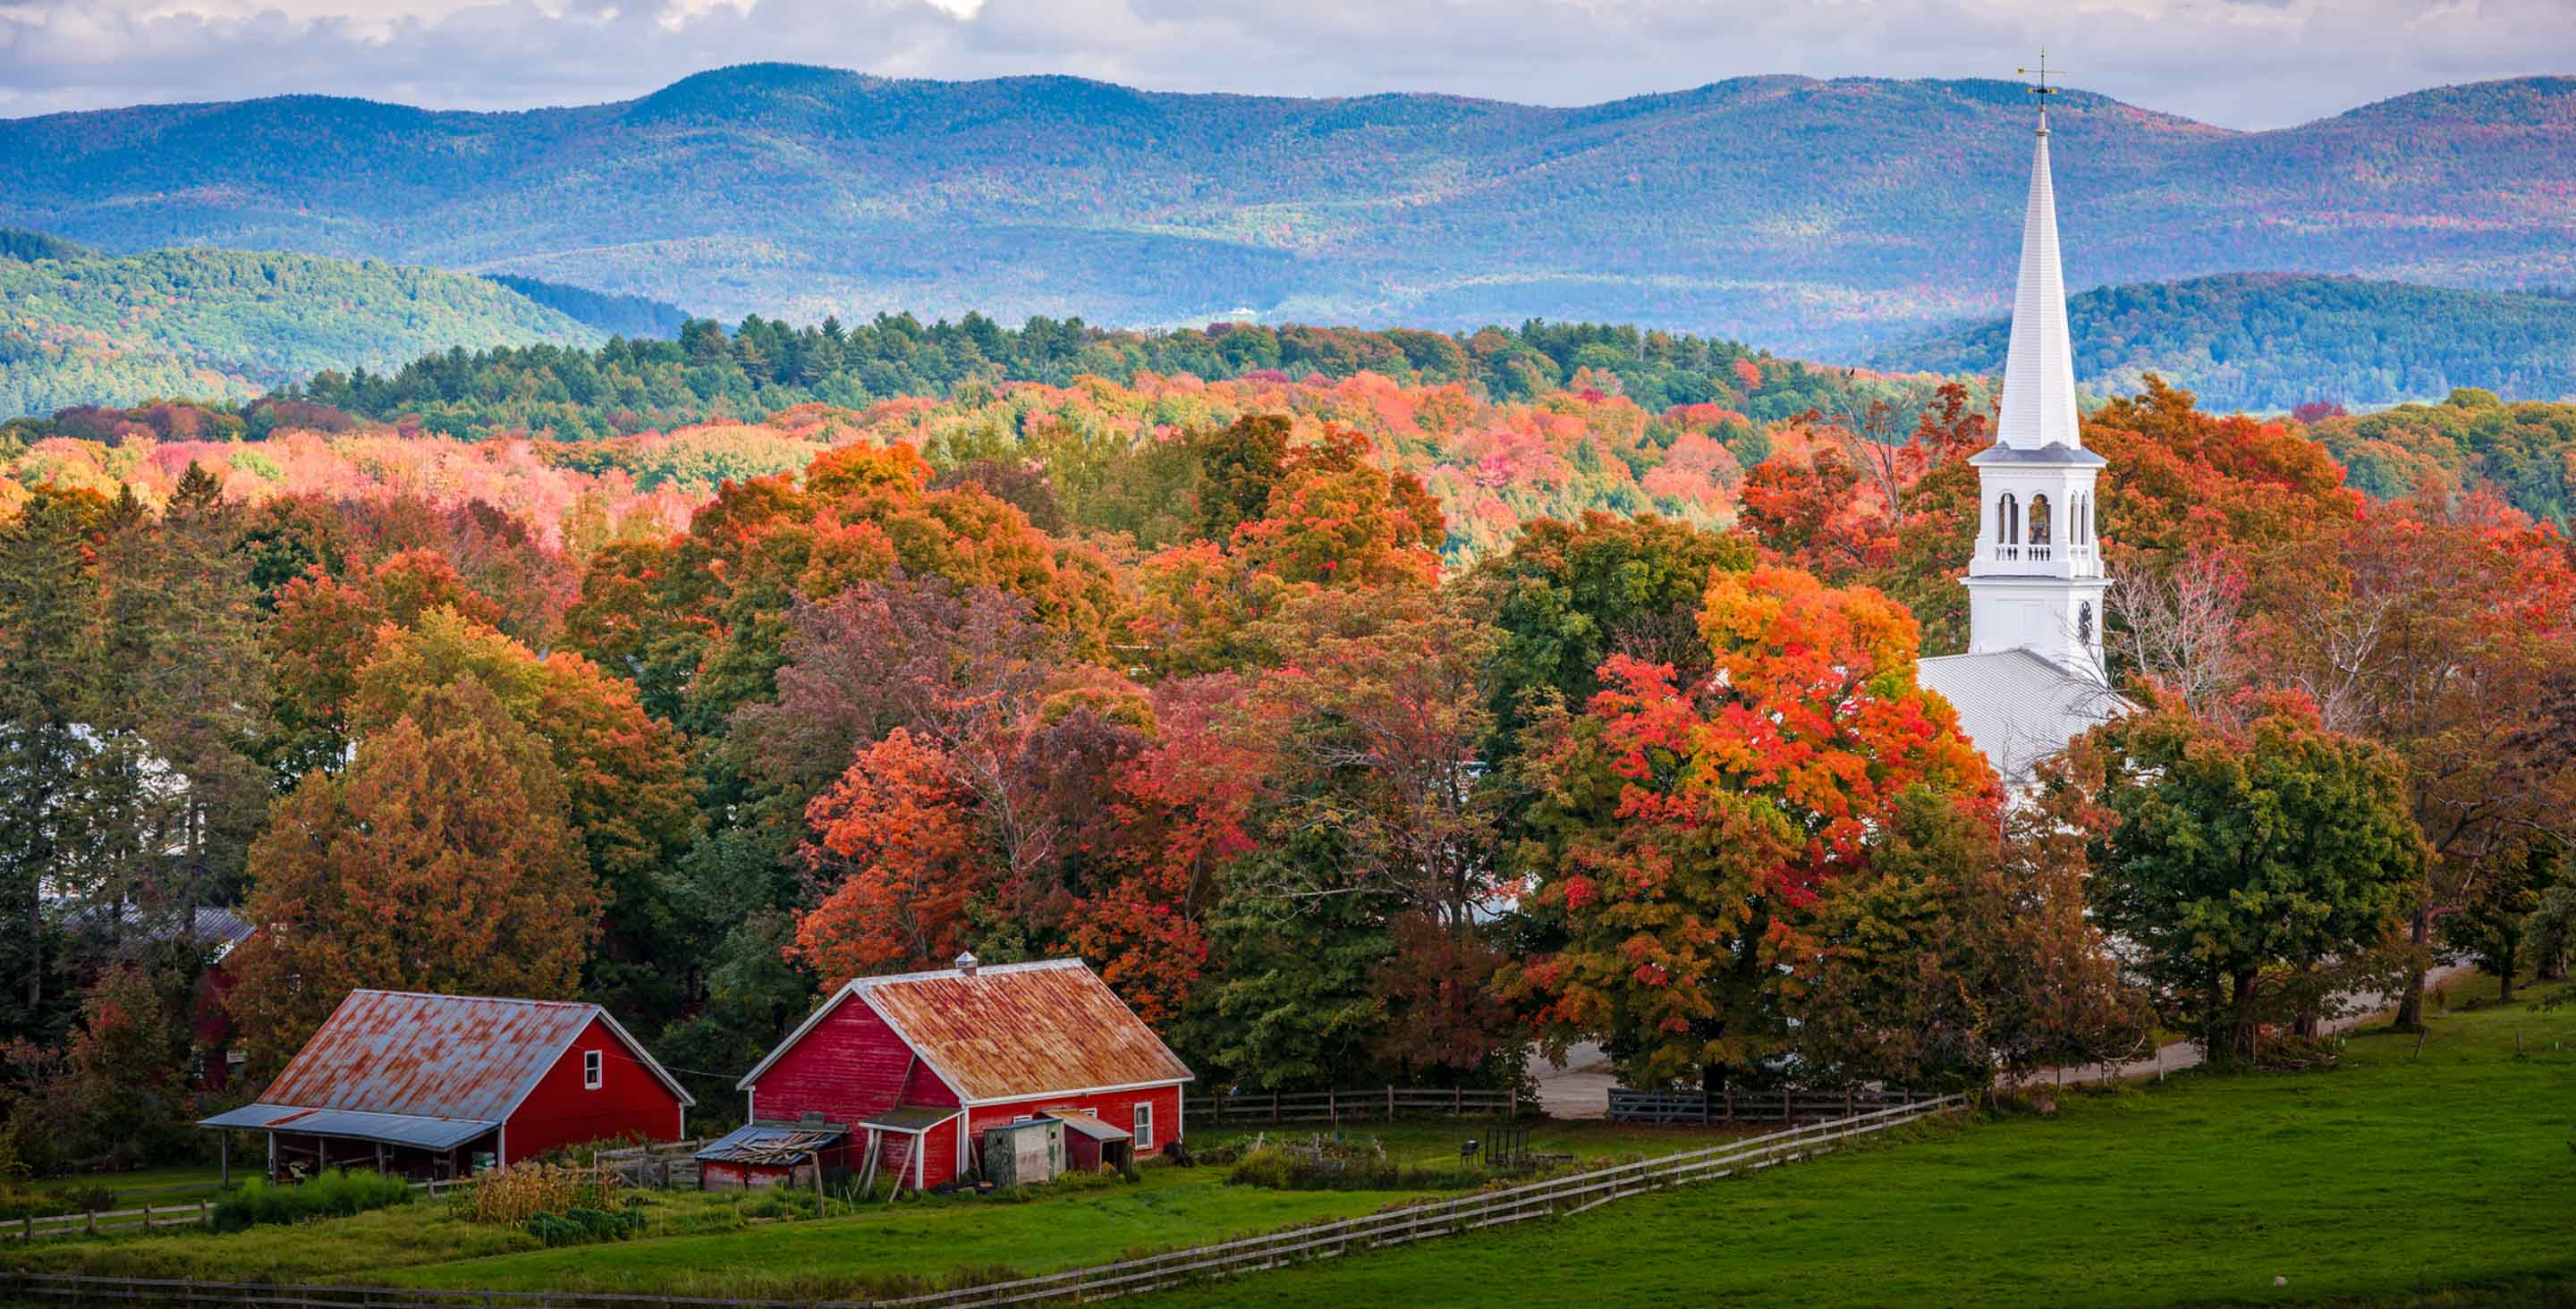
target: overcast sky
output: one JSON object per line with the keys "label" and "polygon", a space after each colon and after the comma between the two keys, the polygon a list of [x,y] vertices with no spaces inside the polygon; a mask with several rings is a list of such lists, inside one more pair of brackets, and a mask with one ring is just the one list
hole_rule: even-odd
{"label": "overcast sky", "polygon": [[1050,71],[1161,89],[1318,95],[1424,89],[1551,104],[1588,103],[1755,73],[1958,77],[2008,76],[2044,44],[2075,85],[2149,107],[2243,129],[2290,125],[2427,85],[2576,70],[2576,0],[0,0],[0,117],[135,103],[324,92],[442,107],[496,109],[628,99],[702,68],[762,59],[821,63],[892,75],[959,79]]}

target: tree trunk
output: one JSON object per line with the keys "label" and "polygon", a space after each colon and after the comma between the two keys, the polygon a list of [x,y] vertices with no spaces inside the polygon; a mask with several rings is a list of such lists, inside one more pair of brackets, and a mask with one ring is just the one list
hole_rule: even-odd
{"label": "tree trunk", "polygon": [[2233,980],[2231,1049],[2236,1058],[2252,1064],[2259,1056],[2259,1022],[2253,1001],[2257,975],[2256,970],[2246,969],[2239,972]]}
{"label": "tree trunk", "polygon": [[2519,965],[2518,950],[2508,948],[2502,952],[2495,961],[2498,966],[2500,985],[2499,1001],[2509,1003],[2514,999],[2514,977]]}
{"label": "tree trunk", "polygon": [[2425,905],[2415,911],[2410,931],[2410,944],[2419,952],[2417,963],[2409,972],[2395,1024],[2398,1030],[2420,1030],[2423,1025],[2423,1003],[2427,970],[2420,953],[2430,940],[2431,908]]}

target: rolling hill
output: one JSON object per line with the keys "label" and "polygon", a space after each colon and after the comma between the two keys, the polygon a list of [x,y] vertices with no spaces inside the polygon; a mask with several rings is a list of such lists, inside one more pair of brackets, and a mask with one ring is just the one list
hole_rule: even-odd
{"label": "rolling hill", "polygon": [[[2576,296],[2460,290],[2344,277],[2259,274],[2101,288],[2075,295],[2068,303],[2080,381],[2101,393],[2135,393],[2151,371],[2196,393],[2206,407],[2282,411],[2307,401],[2332,401],[2358,408],[2441,398],[2458,388],[2478,388],[2521,400],[2576,398]],[[1934,334],[1880,350],[1875,363],[1894,369],[1999,374],[2009,336],[2009,319],[1998,318],[1969,328]]]}
{"label": "rolling hill", "polygon": [[[185,242],[297,250],[517,274],[661,299],[724,316],[984,312],[1010,322],[1037,313],[1138,326],[1203,321],[1242,307],[1268,320],[1452,328],[1535,316],[1628,322],[1736,336],[1800,353],[1847,352],[2003,307],[2017,235],[2032,109],[2014,83],[1757,77],[1581,108],[1548,108],[1427,94],[1321,99],[1155,93],[1056,76],[955,83],[888,79],[804,66],[756,65],[705,72],[632,102],[485,115],[313,97],[133,108],[0,121],[0,219],[120,251]],[[2576,220],[2563,198],[2576,180],[2576,78],[2536,78],[2425,91],[2279,132],[2239,133],[2075,92],[2057,105],[2058,184],[2073,284],[2114,284],[2258,270],[2357,274],[2470,287],[2576,282]]]}
{"label": "rolling hill", "polygon": [[324,370],[393,369],[424,354],[457,346],[596,344],[609,335],[486,279],[432,269],[296,254],[181,247],[112,257],[27,238],[9,246],[50,257],[0,257],[0,418],[86,405],[122,405],[157,396],[239,401]]}

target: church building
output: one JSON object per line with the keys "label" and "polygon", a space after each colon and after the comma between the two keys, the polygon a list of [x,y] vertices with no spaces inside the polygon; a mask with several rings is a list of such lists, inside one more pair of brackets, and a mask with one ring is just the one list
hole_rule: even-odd
{"label": "church building", "polygon": [[2122,706],[2108,685],[2103,646],[2104,596],[2109,583],[2093,533],[2096,478],[2107,461],[2082,446],[2050,167],[2049,130],[2044,106],[2038,124],[1996,443],[1970,460],[1980,473],[1982,508],[1978,543],[1963,582],[1971,594],[1969,652],[1920,661],[1918,680],[1957,708],[1962,730],[1993,764],[2010,790],[2027,786],[2032,766]]}

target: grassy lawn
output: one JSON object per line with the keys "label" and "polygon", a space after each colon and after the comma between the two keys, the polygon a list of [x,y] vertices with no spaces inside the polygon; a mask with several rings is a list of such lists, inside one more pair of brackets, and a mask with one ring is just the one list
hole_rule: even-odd
{"label": "grassy lawn", "polygon": [[1567,1306],[1658,1303],[1831,1305],[1896,1303],[2125,1305],[2410,1300],[2418,1286],[2489,1288],[2500,1302],[2567,1301],[2576,1258],[2576,1002],[2551,1011],[2464,1002],[2494,993],[2488,982],[2454,986],[2417,1058],[2413,1035],[2356,1035],[2338,1070],[2309,1074],[2175,1076],[2162,1086],[2069,1097],[2056,1118],[2008,1117],[1919,1131],[1910,1139],[1532,1225],[1171,1293],[1156,1303],[1234,1307],[1348,1304]]}
{"label": "grassy lawn", "polygon": [[[1355,1216],[1422,1195],[1418,1192],[1279,1192],[1225,1185],[1223,1167],[1182,1169],[1156,1164],[1143,1169],[1138,1182],[1067,1187],[1018,1203],[967,1198],[840,1206],[828,1218],[791,1220],[757,1218],[761,1197],[732,1194],[650,1194],[648,1232],[627,1242],[547,1250],[521,1231],[465,1223],[439,1203],[220,1236],[189,1229],[157,1235],[59,1239],[0,1248],[0,1266],[38,1271],[284,1282],[325,1281],[503,1289],[584,1288],[738,1295],[844,1296],[869,1293],[902,1276],[944,1278],[961,1270],[1034,1274],[1151,1250],[1204,1243],[1319,1219]],[[1695,1130],[1531,1123],[1530,1150],[1593,1159],[1636,1158],[1704,1144],[1722,1134]],[[1345,1124],[1340,1132],[1377,1136],[1404,1163],[1457,1163],[1460,1142],[1489,1133],[1484,1122]],[[1295,1138],[1338,1130],[1324,1123],[1248,1130]],[[1232,1138],[1232,1130],[1198,1135],[1203,1148]]]}

